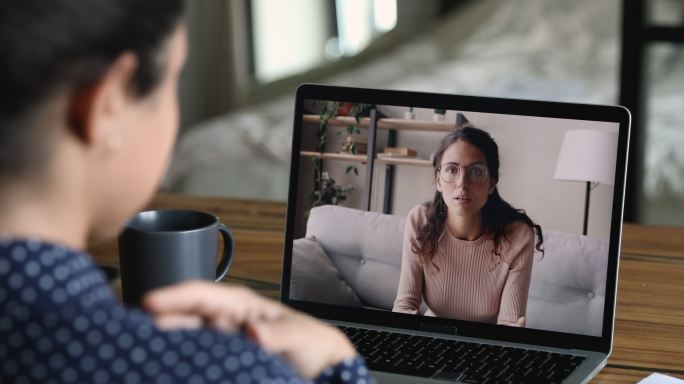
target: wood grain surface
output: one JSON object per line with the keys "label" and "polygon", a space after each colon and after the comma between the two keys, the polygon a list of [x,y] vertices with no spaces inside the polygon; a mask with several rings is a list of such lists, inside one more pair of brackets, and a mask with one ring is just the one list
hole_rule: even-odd
{"label": "wood grain surface", "polygon": [[[614,347],[608,365],[593,379],[591,383],[634,383],[654,372],[660,372],[684,379],[684,228],[651,227],[625,223],[623,233],[617,300]],[[277,298],[282,267],[286,207],[284,203],[276,202],[159,194],[150,205],[150,209],[171,208],[194,209],[212,213],[232,229],[236,242],[236,258],[227,281],[252,287],[270,297]],[[116,241],[110,242],[89,248],[97,264],[118,266]]]}
{"label": "wood grain surface", "polygon": [[[613,384],[636,383],[650,375],[650,374],[654,372],[625,368],[618,368],[607,366],[592,379],[591,383],[604,384]],[[675,374],[669,373],[669,375],[677,378],[684,379],[684,374]]]}

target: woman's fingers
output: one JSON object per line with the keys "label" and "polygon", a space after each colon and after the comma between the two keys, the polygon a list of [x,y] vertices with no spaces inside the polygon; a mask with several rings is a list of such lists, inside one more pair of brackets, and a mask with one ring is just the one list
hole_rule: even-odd
{"label": "woman's fingers", "polygon": [[[272,318],[278,316],[283,307],[279,303],[263,298],[249,289],[237,286],[221,285],[199,281],[190,281],[155,290],[147,294],[143,299],[143,307],[159,319],[171,316],[173,320],[163,320],[170,324],[175,324],[173,318],[186,316],[198,318],[208,325],[224,330],[233,331],[243,326],[246,322]],[[186,324],[184,321],[178,324]]]}
{"label": "woman's fingers", "polygon": [[173,314],[168,315],[164,315],[155,317],[155,324],[160,328],[165,330],[188,329],[198,329],[204,325],[204,320],[201,316],[196,316],[180,314],[177,315]]}
{"label": "woman's fingers", "polygon": [[203,312],[211,312],[216,311],[220,303],[227,301],[234,301],[245,295],[244,288],[236,287],[230,287],[229,289],[206,282],[198,281],[189,281],[157,289],[150,292],[143,297],[142,304],[144,308],[157,313],[171,313],[175,312],[188,313],[200,311]]}
{"label": "woman's fingers", "polygon": [[245,333],[263,348],[271,353],[278,354],[294,365],[300,374],[306,378],[313,378],[317,376],[327,367],[348,358],[354,357],[356,352],[347,339],[336,329],[310,317],[288,310],[283,312],[283,315],[273,319],[246,324]]}
{"label": "woman's fingers", "polygon": [[[316,333],[316,328],[318,322],[309,317],[293,311],[286,310],[282,312],[282,315],[271,319],[253,321],[247,322],[245,328],[246,334],[266,350],[272,353],[282,353],[292,349],[295,344],[300,343],[306,339],[303,335],[310,332],[314,336]],[[308,327],[313,325],[314,329]],[[312,321],[316,323],[311,324]]]}
{"label": "woman's fingers", "polygon": [[525,316],[521,316],[516,323],[516,326],[521,327],[526,327],[526,318]]}

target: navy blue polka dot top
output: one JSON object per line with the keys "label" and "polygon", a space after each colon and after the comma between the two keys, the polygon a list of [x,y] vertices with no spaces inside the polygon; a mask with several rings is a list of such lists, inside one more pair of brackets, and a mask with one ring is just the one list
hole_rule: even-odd
{"label": "navy blue polka dot top", "polygon": [[[208,329],[198,330],[162,331],[155,326],[150,316],[139,310],[125,308],[118,302],[100,270],[92,262],[88,255],[61,246],[30,240],[12,240],[0,238],[0,383],[294,383],[308,382],[298,376],[293,367],[278,357],[265,352],[241,334],[230,334]],[[373,382],[362,359],[354,358],[343,362],[324,371],[314,382],[319,383],[352,383],[365,384]]]}

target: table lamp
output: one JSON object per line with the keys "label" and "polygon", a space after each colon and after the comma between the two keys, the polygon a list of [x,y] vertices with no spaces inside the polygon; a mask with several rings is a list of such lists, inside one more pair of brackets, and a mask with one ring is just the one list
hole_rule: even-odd
{"label": "table lamp", "polygon": [[568,181],[580,181],[586,183],[586,187],[583,228],[583,235],[587,235],[589,206],[591,190],[602,184],[613,185],[615,176],[616,157],[618,133],[613,131],[594,129],[566,130],[563,140],[554,175],[554,179]]}

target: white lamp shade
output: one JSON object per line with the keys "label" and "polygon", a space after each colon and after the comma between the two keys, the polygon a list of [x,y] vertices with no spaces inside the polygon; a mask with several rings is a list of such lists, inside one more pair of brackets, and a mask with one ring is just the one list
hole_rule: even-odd
{"label": "white lamp shade", "polygon": [[611,185],[614,183],[617,153],[618,132],[594,129],[566,130],[555,171],[554,179],[560,180],[594,182]]}

